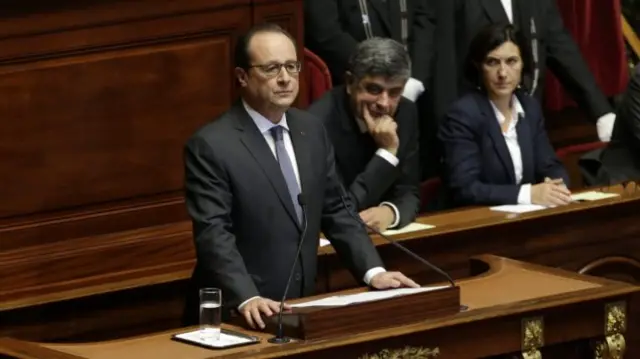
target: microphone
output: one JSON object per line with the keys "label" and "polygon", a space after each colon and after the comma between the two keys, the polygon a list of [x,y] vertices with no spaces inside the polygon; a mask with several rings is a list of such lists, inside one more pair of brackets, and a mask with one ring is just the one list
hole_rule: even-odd
{"label": "microphone", "polygon": [[336,187],[341,200],[343,205],[349,214],[353,218],[364,226],[390,243],[405,253],[438,273],[444,277],[450,283],[452,287],[457,286],[451,276],[441,269],[413,252],[393,239],[385,235],[376,229],[368,225],[356,214],[352,210],[345,200],[344,189],[339,183]]}
{"label": "microphone", "polygon": [[308,222],[306,212],[306,204],[305,199],[302,193],[300,193],[297,198],[299,204],[302,210],[302,230],[296,254],[290,272],[280,304],[280,309],[278,314],[276,335],[268,340],[269,343],[276,344],[284,344],[290,342],[290,339],[284,336],[283,327],[283,316],[284,305],[295,270],[298,259],[300,255],[304,239],[306,235]]}

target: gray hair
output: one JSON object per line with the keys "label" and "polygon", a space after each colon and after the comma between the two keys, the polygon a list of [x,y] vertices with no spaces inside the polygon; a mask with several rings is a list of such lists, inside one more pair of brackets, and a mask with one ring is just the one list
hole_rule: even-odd
{"label": "gray hair", "polygon": [[355,81],[359,81],[363,78],[369,76],[389,78],[404,78],[408,79],[411,75],[411,61],[408,53],[402,44],[392,39],[375,37],[363,41],[359,43],[350,58],[349,65],[349,71],[353,76]]}

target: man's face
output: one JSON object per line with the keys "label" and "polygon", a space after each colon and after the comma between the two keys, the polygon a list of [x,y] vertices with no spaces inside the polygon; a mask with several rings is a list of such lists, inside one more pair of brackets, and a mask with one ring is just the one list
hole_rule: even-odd
{"label": "man's face", "polygon": [[242,87],[246,90],[245,94],[256,104],[266,109],[286,110],[291,106],[297,96],[299,89],[298,83],[300,64],[297,60],[297,56],[295,47],[291,40],[284,34],[270,32],[256,33],[249,43],[248,50],[250,61],[248,70],[236,68],[236,74]]}
{"label": "man's face", "polygon": [[352,80],[348,83],[347,92],[349,94],[353,108],[357,117],[363,119],[363,108],[367,108],[372,117],[377,118],[385,115],[394,116],[402,96],[405,84],[408,80],[405,78],[395,78],[373,77],[367,76],[359,81]]}

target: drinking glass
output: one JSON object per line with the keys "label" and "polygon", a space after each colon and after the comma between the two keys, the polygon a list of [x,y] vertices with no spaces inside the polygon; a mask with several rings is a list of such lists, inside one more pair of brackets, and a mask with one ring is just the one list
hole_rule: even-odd
{"label": "drinking glass", "polygon": [[221,316],[222,294],[220,289],[216,288],[201,288],[199,292],[200,302],[199,320],[201,339],[208,342],[212,341],[216,341],[220,339]]}

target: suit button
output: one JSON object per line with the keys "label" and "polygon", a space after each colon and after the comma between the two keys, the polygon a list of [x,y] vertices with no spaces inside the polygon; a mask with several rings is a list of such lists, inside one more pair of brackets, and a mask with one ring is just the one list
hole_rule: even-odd
{"label": "suit button", "polygon": [[301,279],[301,275],[300,273],[296,273],[295,275],[295,279],[296,281],[300,281]]}

